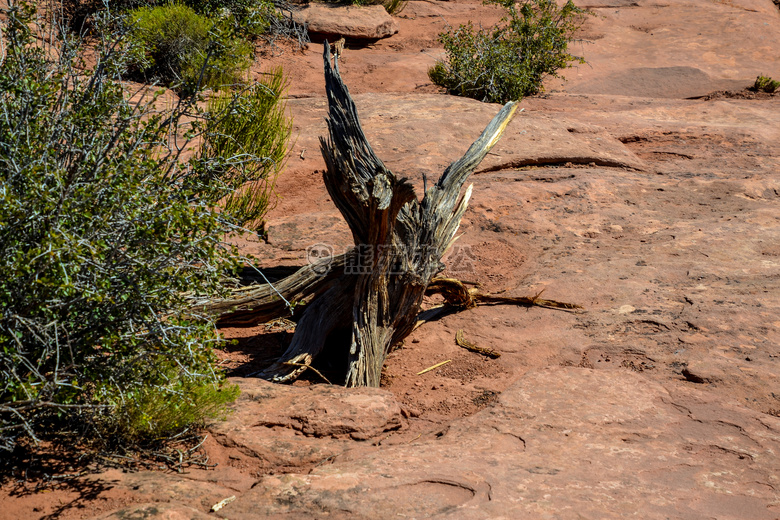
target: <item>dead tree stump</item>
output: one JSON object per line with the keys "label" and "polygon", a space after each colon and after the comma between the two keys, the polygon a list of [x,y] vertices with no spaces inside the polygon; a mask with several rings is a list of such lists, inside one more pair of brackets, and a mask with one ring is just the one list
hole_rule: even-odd
{"label": "dead tree stump", "polygon": [[328,120],[329,138],[319,138],[327,168],[323,176],[328,192],[352,231],[355,247],[348,253],[335,258],[326,274],[319,276],[324,265],[307,266],[272,287],[260,286],[241,296],[200,306],[201,310],[221,314],[223,321],[279,316],[284,310],[282,299],[309,299],[297,326],[292,342],[280,360],[257,375],[273,381],[293,381],[319,355],[327,355],[326,338],[337,329],[351,329],[345,386],[379,386],[382,367],[393,346],[400,343],[413,329],[426,288],[436,274],[443,270],[442,258],[452,244],[471,195],[471,186],[460,196],[465,181],[499,139],[516,110],[516,102],[506,104],[461,159],[451,164],[432,187],[427,189],[422,200],[418,201],[411,184],[404,178],[397,178],[374,153],[361,127],[355,105],[339,74],[337,55],[332,66],[330,48],[326,41],[324,52],[324,67],[329,110]]}

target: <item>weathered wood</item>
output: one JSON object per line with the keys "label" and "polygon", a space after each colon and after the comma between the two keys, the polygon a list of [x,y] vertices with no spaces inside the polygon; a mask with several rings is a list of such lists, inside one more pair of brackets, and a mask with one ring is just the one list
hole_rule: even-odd
{"label": "weathered wood", "polygon": [[[463,157],[450,165],[419,202],[410,183],[404,178],[397,178],[374,153],[361,127],[355,105],[339,74],[337,56],[331,61],[330,47],[326,41],[323,58],[329,109],[328,119],[329,139],[320,138],[326,169],[323,177],[327,190],[352,231],[355,249],[337,260],[338,266],[325,276],[317,278],[314,268],[305,267],[275,287],[287,300],[307,298],[312,301],[305,308],[290,346],[278,362],[258,375],[276,381],[289,381],[295,378],[319,355],[327,355],[327,336],[337,329],[351,329],[346,386],[378,386],[383,364],[391,349],[413,330],[426,288],[434,276],[443,269],[442,258],[453,242],[471,193],[471,185],[461,197],[462,187],[472,172],[499,139],[516,110],[515,102],[505,105]],[[222,320],[244,319],[251,314],[265,318],[284,309],[284,303],[269,286],[261,286],[248,292],[244,297],[201,306],[204,311],[216,312],[231,311]]]}
{"label": "weathered wood", "polygon": [[280,382],[292,381],[306,370],[306,365],[310,365],[313,361],[324,349],[329,335],[336,329],[349,323],[353,301],[354,281],[353,277],[343,276],[333,282],[330,288],[312,301],[306,308],[298,323],[292,342],[283,355],[276,363],[264,370],[253,375]]}
{"label": "weathered wood", "polygon": [[260,284],[239,288],[233,291],[230,297],[219,299],[206,299],[202,302],[193,297],[192,310],[197,313],[213,316],[219,316],[218,325],[246,326],[266,322],[292,311],[287,308],[287,302],[294,304],[308,301],[327,290],[333,281],[343,276],[347,255],[342,254],[315,264],[302,267],[293,274],[274,284]]}
{"label": "weathered wood", "polygon": [[464,309],[475,307],[480,304],[507,304],[531,307],[535,306],[574,312],[585,312],[580,305],[540,298],[542,291],[533,296],[524,297],[510,296],[495,294],[482,293],[475,289],[467,289],[461,281],[451,278],[438,277],[433,279],[426,289],[426,295],[439,294],[443,296],[448,307],[452,309]]}

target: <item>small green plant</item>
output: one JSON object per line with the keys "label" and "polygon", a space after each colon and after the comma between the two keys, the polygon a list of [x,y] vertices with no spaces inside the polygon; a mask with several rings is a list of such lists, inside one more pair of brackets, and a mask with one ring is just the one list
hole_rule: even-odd
{"label": "small green plant", "polygon": [[780,88],[780,81],[774,80],[770,77],[759,75],[756,80],[753,86],[753,90],[758,91],[762,91],[768,93],[773,93]]}
{"label": "small green plant", "polygon": [[219,171],[222,178],[241,179],[245,182],[242,187],[226,197],[223,202],[226,211],[239,217],[244,225],[260,227],[262,217],[273,203],[273,189],[277,177],[285,163],[293,121],[287,115],[283,99],[286,89],[286,81],[281,67],[262,75],[262,80],[235,94],[227,90],[210,97],[207,108],[207,119],[199,159],[212,171]]}
{"label": "small green plant", "polygon": [[252,46],[242,38],[237,36],[228,25],[197,13],[191,7],[181,4],[171,4],[162,6],[140,8],[129,12],[131,40],[137,57],[132,68],[136,75],[147,82],[156,81],[189,95],[199,88],[208,87],[217,89],[224,85],[240,83],[252,60]]}
{"label": "small green plant", "polygon": [[171,368],[168,375],[172,382],[164,387],[146,387],[136,388],[126,394],[114,413],[119,420],[110,425],[118,430],[124,438],[133,443],[142,444],[150,439],[156,439],[174,436],[188,426],[202,426],[205,419],[224,419],[228,413],[226,406],[237,398],[240,392],[238,386],[222,382],[204,384],[180,378],[175,368]]}
{"label": "small green plant", "polygon": [[584,63],[584,59],[570,54],[567,50],[574,33],[584,20],[585,11],[577,7],[570,1],[559,7],[555,0],[525,0],[518,4],[511,0],[485,0],[504,7],[507,13],[496,26],[488,29],[476,29],[471,22],[439,35],[445,50],[445,59],[436,63],[429,71],[429,77],[435,84],[445,87],[450,93],[489,102],[506,102],[541,92],[543,79],[548,76],[557,76],[560,69],[570,67],[572,63]]}
{"label": "small green plant", "polygon": [[382,3],[388,13],[392,15],[400,13],[405,8],[408,3],[408,0],[384,0]]}

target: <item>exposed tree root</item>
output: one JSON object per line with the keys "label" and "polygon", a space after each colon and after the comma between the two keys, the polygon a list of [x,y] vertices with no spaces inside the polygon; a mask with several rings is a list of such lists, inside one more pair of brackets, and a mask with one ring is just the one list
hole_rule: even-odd
{"label": "exposed tree root", "polygon": [[235,325],[267,321],[293,311],[297,305],[305,302],[291,344],[278,361],[257,375],[273,381],[290,382],[308,369],[317,356],[347,357],[345,385],[350,386],[379,386],[381,371],[388,353],[414,329],[426,289],[440,291],[456,308],[467,308],[481,301],[522,303],[520,299],[471,294],[460,282],[443,279],[431,283],[444,266],[440,260],[452,244],[471,195],[471,185],[460,195],[466,180],[500,138],[516,110],[516,103],[506,104],[462,157],[451,164],[419,201],[410,182],[394,175],[374,153],[361,127],[355,105],[339,74],[337,56],[331,61],[330,48],[326,41],[323,58],[329,110],[328,124],[329,139],[321,138],[321,150],[327,166],[323,178],[327,190],[351,229],[355,246],[349,253],[305,267],[274,285],[266,284],[236,290],[232,296],[223,300],[194,302],[193,310],[220,316],[219,323]]}

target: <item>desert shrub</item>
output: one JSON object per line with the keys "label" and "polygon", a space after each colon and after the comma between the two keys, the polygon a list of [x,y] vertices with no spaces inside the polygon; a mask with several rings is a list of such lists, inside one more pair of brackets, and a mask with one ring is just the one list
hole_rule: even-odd
{"label": "desert shrub", "polygon": [[445,48],[445,59],[436,63],[429,71],[429,77],[435,84],[445,87],[450,93],[489,102],[506,102],[542,91],[542,81],[548,76],[557,76],[560,69],[568,67],[573,63],[584,63],[583,59],[568,53],[568,46],[576,29],[581,25],[585,12],[569,1],[560,8],[554,0],[526,0],[517,4],[512,0],[485,0],[503,6],[508,12],[496,26],[488,29],[476,29],[471,22],[438,35]]}
{"label": "desert shrub", "polygon": [[90,32],[95,29],[95,17],[109,8],[118,13],[141,7],[148,6],[157,5],[159,1],[131,0],[113,0],[109,3],[104,0],[60,0],[61,13],[63,18],[64,25],[72,32],[76,34],[85,34]]}
{"label": "desert shrub", "polygon": [[208,165],[210,171],[219,171],[220,178],[242,179],[246,181],[242,188],[228,195],[223,202],[225,208],[232,213],[241,216],[242,224],[260,227],[261,219],[273,202],[273,189],[277,176],[285,164],[292,124],[291,120],[287,115],[283,98],[286,88],[286,81],[281,67],[262,75],[262,80],[235,94],[228,91],[216,94],[210,98],[207,108],[207,117],[199,159]]}
{"label": "desert shrub", "polygon": [[780,88],[780,81],[773,80],[771,77],[761,75],[757,77],[752,89],[756,91],[761,91],[769,93],[773,93]]}
{"label": "desert shrub", "polygon": [[306,25],[297,23],[293,18],[292,12],[302,8],[298,5],[292,4],[284,0],[276,0],[275,5],[277,9],[277,15],[268,19],[269,23],[269,29],[262,35],[262,39],[273,48],[278,40],[283,40],[297,44],[299,49],[304,49],[311,42]]}
{"label": "desert shrub", "polygon": [[275,8],[274,2],[266,0],[186,0],[186,4],[202,14],[209,14],[233,25],[237,32],[249,38],[256,38],[268,31],[273,20],[279,18],[280,14]]}
{"label": "desert shrub", "polygon": [[164,6],[144,7],[129,12],[129,19],[131,40],[137,56],[131,70],[144,81],[156,81],[188,94],[202,87],[219,88],[224,85],[240,83],[253,58],[252,47],[246,40],[235,35],[231,28],[208,17],[197,13],[190,7],[180,4],[169,4]]}
{"label": "desert shrub", "polygon": [[210,160],[181,161],[181,153],[189,149],[186,139],[200,131],[198,126],[187,127],[184,122],[204,120],[190,98],[158,110],[164,103],[150,92],[126,92],[119,81],[127,56],[122,46],[111,43],[97,54],[97,63],[92,69],[79,60],[80,48],[64,35],[54,39],[36,23],[34,6],[12,4],[1,17],[6,54],[0,65],[0,334],[0,450],[12,450],[19,436],[32,439],[67,427],[121,441],[155,438],[214,414],[236,394],[217,369],[212,348],[221,341],[211,321],[191,314],[187,294],[213,295],[221,290],[221,279],[238,265],[236,252],[223,242],[225,235],[236,230],[241,217],[217,204],[248,179],[231,173],[229,158],[213,169]]}
{"label": "desert shrub", "polygon": [[[233,25],[239,33],[247,37],[254,38],[266,32],[273,20],[279,17],[279,13],[275,8],[274,2],[267,0],[182,0],[178,3],[192,8],[199,14],[227,22]],[[170,0],[113,0],[109,3],[104,0],[61,0],[62,8],[67,24],[71,30],[80,33],[87,29],[91,29],[96,15],[108,9],[113,10],[115,15],[140,8],[149,8],[171,4]]]}

